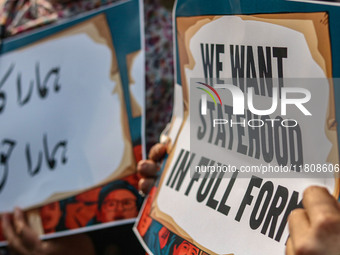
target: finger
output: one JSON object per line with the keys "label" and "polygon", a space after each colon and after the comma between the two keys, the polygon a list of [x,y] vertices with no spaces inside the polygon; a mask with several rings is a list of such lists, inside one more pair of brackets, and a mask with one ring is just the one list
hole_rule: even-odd
{"label": "finger", "polygon": [[143,177],[156,177],[158,170],[159,172],[159,167],[154,161],[150,160],[142,160],[138,162],[137,166],[137,170],[139,174]]}
{"label": "finger", "polygon": [[15,208],[14,215],[14,224],[16,231],[22,242],[25,247],[30,250],[34,250],[38,248],[39,246],[40,241],[37,234],[33,231],[33,229],[28,226],[25,220],[23,212],[19,208]]}
{"label": "finger", "polygon": [[338,208],[338,203],[333,196],[329,193],[327,189],[322,187],[313,186],[306,189],[303,196],[303,205],[306,210],[312,224],[314,219],[318,219],[318,216],[323,216],[332,214],[337,215],[340,213],[339,206]]}
{"label": "finger", "polygon": [[155,145],[150,149],[149,158],[154,161],[160,161],[164,156],[166,152],[166,145],[159,143]]}
{"label": "finger", "polygon": [[288,223],[290,235],[294,241],[294,238],[299,236],[303,236],[304,235],[302,234],[307,232],[310,226],[310,222],[307,214],[305,210],[303,209],[298,208],[298,209],[293,210],[289,216],[288,221]]}
{"label": "finger", "polygon": [[24,219],[23,213],[22,212],[19,208],[15,208],[14,213],[13,224],[14,222],[15,232],[19,235],[21,235],[24,227],[25,227],[26,223]]}
{"label": "finger", "polygon": [[29,254],[29,251],[27,250],[26,249],[21,242],[21,241],[15,232],[13,227],[10,221],[10,217],[9,214],[4,214],[1,219],[2,221],[3,234],[7,241],[10,248],[11,249],[20,254],[24,255]]}
{"label": "finger", "polygon": [[308,218],[308,216],[305,210],[300,208],[292,211],[288,219],[288,224],[290,236],[289,240],[290,240],[293,247],[297,247],[305,241],[306,235],[308,232],[310,228],[310,222]]}
{"label": "finger", "polygon": [[285,255],[294,255],[294,251],[292,243],[291,238],[288,238],[286,245],[286,248]]}
{"label": "finger", "polygon": [[145,194],[148,194],[151,189],[154,185],[155,183],[155,179],[153,178],[144,178],[140,179],[138,184],[139,188],[139,190]]}

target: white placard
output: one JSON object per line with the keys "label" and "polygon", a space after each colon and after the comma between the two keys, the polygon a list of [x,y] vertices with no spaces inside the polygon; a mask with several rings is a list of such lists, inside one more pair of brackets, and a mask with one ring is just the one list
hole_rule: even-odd
{"label": "white placard", "polygon": [[[291,208],[301,202],[303,189],[311,185],[320,185],[328,187],[331,193],[334,189],[334,178],[309,178],[307,174],[302,178],[265,178],[259,174],[254,174],[254,178],[237,178],[233,180],[229,178],[217,179],[193,179],[189,172],[184,173],[192,158],[191,165],[197,165],[203,157],[225,164],[235,165],[239,169],[243,165],[267,164],[262,157],[258,158],[242,154],[237,150],[237,141],[241,136],[234,134],[234,145],[231,149],[221,148],[203,139],[190,144],[189,137],[193,138],[189,115],[178,139],[171,163],[167,167],[167,171],[163,177],[157,199],[157,204],[160,212],[166,214],[155,218],[163,223],[167,222],[166,226],[177,225],[172,228],[178,230],[181,236],[190,237],[191,241],[217,254],[230,254],[245,255],[260,254],[283,254],[288,234],[286,220]],[[185,68],[186,81],[189,87],[191,78],[202,78],[204,69],[202,59],[201,44],[225,45],[224,52],[219,55],[222,64],[221,77],[231,77],[230,59],[229,50],[230,45],[243,45],[252,47],[254,55],[255,69],[258,70],[257,61],[257,46],[287,48],[288,55],[283,60],[283,78],[326,78],[325,73],[312,56],[310,49],[303,34],[292,29],[267,22],[251,20],[245,20],[239,17],[226,16],[207,21],[202,17],[201,23],[207,23],[195,32],[190,41],[186,41],[192,55],[192,68]],[[325,133],[325,128],[329,96],[329,83],[325,79],[323,83],[315,84],[305,88],[311,91],[312,99],[307,107],[313,114],[313,118],[298,118],[302,114],[298,109],[290,110],[287,118],[297,119],[302,131],[302,142],[304,163],[326,163],[332,148],[332,144]],[[272,62],[273,77],[278,77],[278,60],[273,57]],[[301,26],[309,27],[311,21],[299,21]],[[247,146],[247,138],[242,142]],[[293,175],[301,177],[299,173],[293,173]],[[264,96],[261,100],[268,100]]]}
{"label": "white placard", "polygon": [[[0,192],[0,212],[12,210],[14,206],[19,205],[23,208],[41,202],[56,193],[78,190],[92,186],[105,179],[118,167],[121,162],[124,150],[123,132],[121,122],[121,104],[118,94],[114,94],[115,82],[110,77],[112,54],[108,47],[93,41],[87,34],[78,34],[53,40],[2,55],[0,59],[0,105],[2,109],[0,113],[0,153],[7,159],[0,164],[0,183],[3,183]],[[54,152],[54,167],[52,160]],[[29,165],[29,158],[31,162],[31,169]]]}

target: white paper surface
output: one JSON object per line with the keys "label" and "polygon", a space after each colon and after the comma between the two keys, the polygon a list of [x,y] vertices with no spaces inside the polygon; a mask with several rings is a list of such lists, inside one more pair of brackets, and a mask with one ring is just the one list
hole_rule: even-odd
{"label": "white paper surface", "polygon": [[141,108],[142,109],[142,113],[144,113],[145,106],[144,103],[145,99],[144,80],[144,72],[141,72],[141,66],[144,66],[144,57],[143,52],[139,52],[135,58],[132,65],[132,71],[131,71],[134,82],[135,83],[130,86],[130,91],[136,100],[138,104]]}
{"label": "white paper surface", "polygon": [[[5,54],[0,59],[0,81],[12,65],[13,69],[8,77],[1,86],[1,91],[6,94],[5,108],[0,114],[0,153],[7,153],[9,147],[3,144],[3,139],[15,140],[16,144],[8,160],[8,175],[4,186],[0,193],[0,212],[12,210],[14,206],[26,207],[41,202],[54,193],[72,191],[89,187],[101,181],[111,174],[118,166],[122,160],[124,146],[120,116],[122,111],[118,95],[113,93],[115,84],[110,78],[111,59],[112,55],[109,48],[95,42],[85,34],[79,34],[42,43],[38,45]],[[66,151],[61,147],[56,154],[56,165],[54,169],[50,169],[47,165],[44,150],[43,140],[44,134],[47,139],[49,154],[59,141],[67,141]],[[37,71],[42,84],[47,74],[52,68],[58,68],[58,77],[59,91],[54,91],[54,84],[57,75],[51,75],[47,83],[48,92],[45,98],[38,97],[37,86]],[[26,150],[27,144],[29,144],[33,168],[38,164],[38,152],[42,153],[41,169],[34,175],[28,173]],[[22,94],[23,99],[28,94],[30,81],[32,83],[32,93],[29,101],[25,105],[19,106],[17,98],[17,81],[21,74]],[[4,179],[4,165],[0,165],[0,178]],[[61,153],[65,151],[66,163],[61,162]]]}

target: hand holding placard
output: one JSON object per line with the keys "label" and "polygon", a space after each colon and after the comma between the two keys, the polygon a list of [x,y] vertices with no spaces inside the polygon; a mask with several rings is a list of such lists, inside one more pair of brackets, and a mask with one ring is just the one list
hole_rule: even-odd
{"label": "hand holding placard", "polygon": [[340,205],[329,192],[325,188],[313,186],[306,189],[304,193],[303,200],[304,209],[297,209],[293,211],[289,217],[289,225],[290,237],[287,242],[286,251],[286,255],[292,255],[307,254],[320,255],[324,254],[331,255],[338,255],[340,252]]}

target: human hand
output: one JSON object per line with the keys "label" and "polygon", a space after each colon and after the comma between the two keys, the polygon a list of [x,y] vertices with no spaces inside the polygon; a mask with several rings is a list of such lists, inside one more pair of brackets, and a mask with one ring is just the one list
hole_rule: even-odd
{"label": "human hand", "polygon": [[91,239],[87,235],[83,234],[75,235],[52,239],[44,241],[40,240],[38,234],[36,234],[32,228],[28,226],[23,213],[19,208],[16,208],[14,212],[13,218],[8,214],[3,214],[1,218],[3,234],[7,241],[11,254],[26,255],[61,255],[59,254],[68,255],[78,254],[87,255],[95,255],[95,251]]}
{"label": "human hand", "polygon": [[295,209],[290,215],[288,220],[290,236],[287,242],[286,251],[286,255],[340,255],[340,206],[338,201],[330,194],[326,188],[313,186],[306,189],[303,196],[303,203],[304,209]]}
{"label": "human hand", "polygon": [[166,145],[159,143],[153,146],[150,150],[149,157],[149,159],[139,161],[137,165],[137,171],[141,177],[139,181],[139,189],[142,193],[147,194],[148,194],[150,190],[154,185],[157,176],[157,172],[158,172],[160,168],[157,162],[159,162],[164,158],[166,151]]}
{"label": "human hand", "polygon": [[44,244],[39,238],[37,234],[27,224],[23,212],[19,208],[15,208],[12,220],[10,214],[3,214],[1,218],[2,222],[2,230],[4,236],[8,242],[9,247],[13,254],[17,254],[28,255],[43,254],[42,252],[44,248]]}

